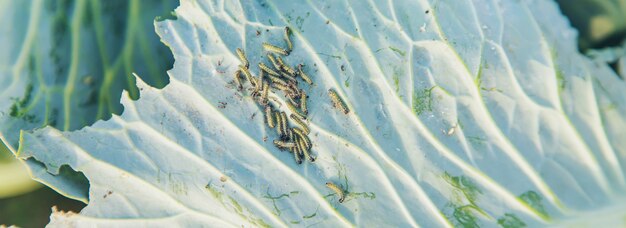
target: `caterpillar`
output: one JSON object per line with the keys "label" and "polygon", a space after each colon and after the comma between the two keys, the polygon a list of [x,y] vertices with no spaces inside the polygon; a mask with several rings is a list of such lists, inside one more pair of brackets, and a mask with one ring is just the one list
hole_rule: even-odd
{"label": "caterpillar", "polygon": [[239,48],[237,48],[236,51],[237,54],[242,63],[245,67],[245,68],[249,68],[249,62],[245,55],[244,51]]}
{"label": "caterpillar", "polygon": [[293,152],[295,160],[297,164],[301,164],[302,162],[301,156],[301,152],[298,146],[294,146],[296,147],[293,147]]}
{"label": "caterpillar", "polygon": [[266,72],[270,74],[270,75],[279,76],[280,76],[277,72],[273,70],[263,63],[262,62],[257,65],[261,68],[261,70]]}
{"label": "caterpillar", "polygon": [[277,62],[275,58],[272,54],[267,54],[267,57],[270,61],[276,70],[280,70],[281,68],[281,67]]}
{"label": "caterpillar", "polygon": [[273,87],[282,91],[288,94],[293,93],[292,89],[287,85],[286,84],[278,83],[274,82],[276,83],[272,83],[272,87]]}
{"label": "caterpillar", "polygon": [[306,136],[302,137],[302,139],[304,142],[307,148],[310,149],[312,148],[312,145],[310,140],[308,136],[304,135]]}
{"label": "caterpillar", "polygon": [[296,115],[292,113],[290,116],[292,120],[294,120],[295,123],[301,127],[304,133],[308,135],[310,132],[309,128],[308,127],[301,118]]}
{"label": "caterpillar", "polygon": [[271,75],[269,77],[272,82],[275,83],[281,84],[286,86],[287,84],[287,82],[278,77]]}
{"label": "caterpillar", "polygon": [[259,73],[259,76],[257,77],[256,78],[254,90],[255,91],[259,92],[260,91],[263,89],[263,82],[264,74],[262,69]]}
{"label": "caterpillar", "polygon": [[304,90],[300,90],[300,109],[302,110],[303,114],[307,115],[308,113],[307,102],[307,97],[308,97],[305,91]]}
{"label": "caterpillar", "polygon": [[[297,84],[293,81],[288,81],[287,85],[290,89],[290,94],[287,94],[291,96],[291,98],[298,98],[299,96],[299,90]],[[294,101],[292,102],[296,103],[298,102]]]}
{"label": "caterpillar", "polygon": [[289,128],[288,132],[288,136],[289,140],[292,140],[292,142],[295,138],[294,134],[293,129]]}
{"label": "caterpillar", "polygon": [[256,80],[254,80],[248,69],[243,66],[244,65],[238,65],[240,71],[244,73],[246,80],[248,80],[255,88],[256,86]]}
{"label": "caterpillar", "polygon": [[269,105],[265,107],[265,111],[266,121],[268,125],[270,128],[274,128],[275,126],[274,119],[272,113],[272,109],[270,105]]}
{"label": "caterpillar", "polygon": [[282,69],[287,73],[292,76],[294,76],[296,74],[295,70],[288,66],[279,55],[276,59],[278,63],[281,68]]}
{"label": "caterpillar", "polygon": [[268,43],[266,42],[265,41],[262,45],[265,50],[271,52],[286,56],[289,55],[289,51],[288,51],[284,49]]}
{"label": "caterpillar", "polygon": [[279,137],[284,135],[284,133],[282,123],[283,123],[281,119],[282,118],[280,112],[277,111],[273,114],[275,114],[276,124],[276,129],[279,136]]}
{"label": "caterpillar", "polygon": [[241,70],[237,69],[239,70],[236,70],[234,76],[234,80],[238,90],[242,90],[243,88],[243,86],[240,78],[241,72],[242,74]]}
{"label": "caterpillar", "polygon": [[339,197],[338,202],[341,203],[344,201],[345,197],[344,190],[342,189],[338,186],[331,182],[327,182],[326,185],[329,189],[333,190]]}
{"label": "caterpillar", "polygon": [[297,137],[293,140],[292,140],[298,148],[302,153],[302,155],[305,155],[309,153],[304,150],[306,149],[305,146],[302,141],[299,137]]}
{"label": "caterpillar", "polygon": [[297,81],[295,77],[287,73],[283,72],[281,72],[281,76],[283,76],[283,77],[288,79],[291,82],[297,83]]}
{"label": "caterpillar", "polygon": [[289,27],[285,27],[284,32],[284,38],[287,44],[289,52],[290,51],[294,48],[293,47],[290,37],[291,32]]}
{"label": "caterpillar", "polygon": [[286,114],[284,111],[280,113],[281,115],[281,127],[283,128],[282,130],[285,134],[286,136],[288,133],[289,128],[288,130],[287,118]]}
{"label": "caterpillar", "polygon": [[305,158],[306,159],[312,162],[316,161],[315,160],[315,158],[310,155],[310,152],[302,138],[298,138],[296,141],[298,146],[300,147],[300,151],[302,151]]}
{"label": "caterpillar", "polygon": [[303,136],[304,138],[306,134],[304,133],[305,131],[301,129],[296,127],[297,128],[293,128],[293,131],[299,136],[303,138]]}
{"label": "caterpillar", "polygon": [[300,118],[305,119],[306,119],[306,115],[305,115],[298,110],[297,109],[293,102],[289,101],[285,103],[287,103],[287,106],[291,112],[299,116]]}
{"label": "caterpillar", "polygon": [[262,81],[262,88],[261,102],[262,104],[266,104],[268,103],[269,87],[269,83],[266,81]]}
{"label": "caterpillar", "polygon": [[292,148],[297,146],[296,143],[292,142],[287,142],[279,140],[274,140],[273,142],[277,147],[282,148]]}
{"label": "caterpillar", "polygon": [[296,104],[296,102],[294,98],[297,96],[290,91],[288,91],[287,95],[286,93],[287,101],[284,103],[291,103]]}
{"label": "caterpillar", "polygon": [[295,76],[297,72],[291,67],[287,65],[283,65],[283,70],[289,74],[291,76]]}
{"label": "caterpillar", "polygon": [[[259,87],[261,86],[256,86],[250,89],[252,92],[251,91],[251,96],[256,99],[260,95],[260,91],[261,92]],[[258,85],[259,82],[255,80]],[[259,100],[260,102],[260,99]]]}
{"label": "caterpillar", "polygon": [[329,88],[328,93],[334,105],[334,107],[339,108],[344,114],[348,114],[350,111],[346,104],[345,103],[337,93],[334,89],[330,89]]}
{"label": "caterpillar", "polygon": [[290,103],[296,104],[296,100],[297,94],[295,94],[292,90],[288,90],[290,91],[287,91],[286,95],[287,101],[284,103],[292,102]]}
{"label": "caterpillar", "polygon": [[307,135],[306,135],[302,129],[297,128],[293,128],[293,131],[302,139],[305,144],[306,148],[310,149],[312,146],[310,140]]}
{"label": "caterpillar", "polygon": [[298,67],[298,73],[302,78],[304,81],[311,85],[313,84],[313,83],[309,76],[302,70],[303,64],[299,64]]}

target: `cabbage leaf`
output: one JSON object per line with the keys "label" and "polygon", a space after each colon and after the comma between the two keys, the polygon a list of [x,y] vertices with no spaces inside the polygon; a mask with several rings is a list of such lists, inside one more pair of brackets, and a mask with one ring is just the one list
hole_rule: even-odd
{"label": "cabbage leaf", "polygon": [[[159,90],[136,78],[141,98],[133,102],[126,91],[122,98],[123,114],[71,133],[50,127],[22,134],[18,157],[40,161],[48,173],[58,173],[65,165],[84,173],[90,184],[88,206],[78,214],[53,211],[51,225],[95,225],[136,226],[208,224],[215,227],[236,226],[386,226],[463,227],[490,226],[517,227],[553,224],[624,223],[626,143],[626,84],[604,64],[595,64],[576,51],[576,35],[553,1],[536,0],[410,1],[250,1],[182,0],[175,19],[156,23],[156,31],[175,54],[174,68],[168,72],[171,84]],[[310,95],[309,117],[315,162],[297,165],[290,154],[273,147],[274,131],[265,126],[262,109],[254,103],[249,93],[236,91],[231,83],[239,61],[234,51],[238,46],[246,51],[253,70],[265,57],[261,43],[281,43],[284,25],[293,29],[294,50],[285,60],[290,64],[306,63],[315,84],[306,88]],[[326,92],[332,87],[344,98],[351,112],[345,115],[334,108]],[[339,184],[346,192],[346,201],[338,203],[336,194],[324,185],[329,181]],[[54,187],[63,187],[64,181],[50,181]],[[64,178],[50,175],[51,180]]]}

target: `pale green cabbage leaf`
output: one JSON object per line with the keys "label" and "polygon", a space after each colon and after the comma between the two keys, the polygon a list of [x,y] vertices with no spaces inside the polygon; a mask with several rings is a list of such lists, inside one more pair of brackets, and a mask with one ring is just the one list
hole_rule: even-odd
{"label": "pale green cabbage leaf", "polygon": [[[119,102],[121,91],[125,88],[135,100],[139,97],[132,72],[138,72],[148,84],[161,88],[168,82],[165,71],[170,68],[174,57],[154,32],[153,20],[160,15],[168,15],[177,4],[176,0],[122,1],[72,0],[53,1],[35,0],[0,0],[0,41],[3,50],[0,54],[0,138],[10,151],[17,152],[20,130],[29,130],[49,125],[65,130],[74,130],[92,124],[97,120],[110,118],[111,113],[121,113],[122,107]],[[17,175],[22,169],[12,169],[12,171],[0,173],[0,179],[11,180],[24,175]],[[9,189],[22,189],[9,181],[2,181],[0,187],[13,194],[21,192]],[[0,149],[0,162],[15,160],[11,154]],[[30,170],[35,172],[42,164],[29,160]],[[82,185],[82,199],[86,201],[87,185]],[[15,164],[6,164],[6,168],[10,167],[19,168]],[[7,195],[0,192],[0,197]]]}
{"label": "pale green cabbage leaf", "polygon": [[[134,101],[122,95],[123,114],[76,131],[64,132],[50,127],[21,134],[19,158],[40,160],[53,175],[66,165],[85,174],[90,184],[88,205],[80,214],[53,212],[50,225],[163,226],[168,225],[251,226],[413,226],[436,227],[459,226],[499,226],[508,227],[602,223],[616,225],[624,222],[626,142],[626,84],[605,65],[593,63],[576,51],[576,35],[553,1],[536,0],[414,1],[243,1],[183,0],[176,12],[178,19],[155,23],[157,32],[175,55],[174,68],[169,71],[170,84],[160,91],[137,79],[141,99]],[[244,47],[255,71],[255,64],[264,58],[261,42],[281,43],[284,25],[294,29],[294,51],[286,60],[291,64],[306,63],[316,84],[310,87],[310,126],[316,162],[296,165],[291,155],[272,146],[276,133],[265,126],[261,110],[247,93],[237,92],[230,83],[238,62],[234,49]],[[333,108],[326,91],[334,87],[352,110],[347,116]],[[340,184],[348,193],[345,203],[337,203],[337,196],[324,185],[328,180]],[[50,175],[42,177],[57,188],[66,188],[63,179]]]}

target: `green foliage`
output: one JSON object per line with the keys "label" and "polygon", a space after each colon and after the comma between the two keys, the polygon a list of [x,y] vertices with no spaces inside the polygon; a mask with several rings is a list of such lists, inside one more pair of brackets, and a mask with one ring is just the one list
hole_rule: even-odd
{"label": "green foliage", "polygon": [[506,213],[502,217],[498,218],[497,222],[501,227],[506,228],[519,228],[526,227],[526,224],[516,216],[514,214]]}
{"label": "green foliage", "polygon": [[614,46],[620,43],[626,36],[626,0],[556,0],[564,14],[567,15],[571,22],[578,30],[580,34],[579,41],[579,47],[584,50],[591,48],[596,48],[610,46]]}
{"label": "green foliage", "polygon": [[444,171],[443,178],[452,188],[452,194],[451,201],[446,205],[453,210],[449,217],[457,227],[479,227],[477,216],[481,215],[485,217],[486,213],[477,205],[477,196],[483,193],[472,180],[465,176],[452,176],[448,173]]}
{"label": "green foliage", "polygon": [[[0,109],[10,114],[0,119],[0,133],[6,137],[7,142],[15,147],[20,130],[28,130],[48,125],[67,130],[79,129],[101,119],[108,119],[112,114],[119,114],[122,110],[119,100],[122,90],[127,90],[133,99],[140,97],[131,73],[135,72],[150,85],[160,88],[166,85],[169,80],[165,71],[171,68],[173,61],[172,54],[168,49],[152,31],[154,18],[161,15],[171,15],[170,11],[176,6],[178,0],[120,1],[71,0],[55,1],[30,0],[4,4],[4,10],[23,13],[31,17],[21,21],[18,15],[1,21],[5,24],[19,28],[3,39],[7,42],[13,42],[14,48],[10,49],[11,54],[26,57],[13,62],[15,59],[0,59],[0,63],[10,68],[14,75],[12,84],[26,84],[22,93],[2,98],[11,100],[12,104],[5,110],[1,104]],[[10,78],[8,72],[3,72],[3,77]],[[19,39],[24,35],[29,39]],[[14,14],[4,14],[9,17]]]}
{"label": "green foliage", "polygon": [[413,101],[412,105],[413,111],[416,115],[420,115],[424,113],[425,112],[431,112],[433,108],[432,106],[433,104],[432,90],[436,88],[436,86],[432,86],[432,87],[416,91],[413,95]]}
{"label": "green foliage", "polygon": [[[43,127],[48,125],[67,130],[75,130],[91,124],[98,120],[110,118],[112,113],[119,114],[123,110],[119,102],[122,90],[127,90],[133,99],[140,98],[131,72],[139,73],[148,84],[160,88],[165,86],[169,80],[165,72],[172,67],[173,59],[172,54],[153,31],[154,18],[160,15],[170,15],[177,4],[178,0],[116,0],[112,1],[78,0],[44,1],[36,0],[26,1],[2,1],[0,27],[12,29],[0,38],[0,42],[10,45],[6,55],[0,55],[0,90],[3,90],[0,99],[0,137],[11,151],[17,149],[20,132]],[[81,190],[86,192],[88,186],[85,180]],[[74,183],[68,183],[73,186],[79,186]]]}
{"label": "green foliage", "polygon": [[519,197],[520,199],[526,203],[531,207],[541,214],[544,218],[550,218],[550,217],[545,208],[542,202],[542,196],[537,193],[533,191],[529,191],[522,193]]}

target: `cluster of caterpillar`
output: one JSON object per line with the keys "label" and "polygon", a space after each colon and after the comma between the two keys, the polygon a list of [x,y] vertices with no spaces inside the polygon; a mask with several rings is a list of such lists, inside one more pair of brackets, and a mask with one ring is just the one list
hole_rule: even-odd
{"label": "cluster of caterpillar", "polygon": [[[287,150],[293,154],[297,164],[301,164],[303,158],[313,163],[316,159],[311,153],[312,144],[308,136],[310,131],[306,121],[308,113],[307,102],[308,97],[305,91],[298,87],[298,78],[311,85],[313,84],[312,80],[303,70],[303,64],[299,64],[294,68],[286,64],[281,56],[287,56],[291,53],[293,46],[290,37],[291,32],[288,26],[284,29],[284,39],[287,44],[287,49],[268,43],[262,44],[264,50],[268,52],[267,57],[272,66],[269,66],[262,62],[258,63],[259,71],[258,77],[252,75],[249,69],[250,65],[243,49],[237,48],[236,52],[242,63],[234,74],[234,80],[237,85],[238,90],[243,90],[244,80],[249,82],[252,88],[250,88],[252,97],[260,105],[264,107],[265,121],[268,127],[276,129],[279,138],[273,141],[274,145],[281,150]],[[286,113],[275,108],[270,101],[269,93],[275,93],[276,90],[282,91],[287,99],[286,104],[291,113],[288,120]],[[334,89],[329,89],[328,93],[334,106],[346,115],[350,111],[345,103]],[[330,181],[325,184],[339,196],[338,202],[342,203],[345,198],[344,190]],[[291,128],[289,119],[298,126]],[[272,99],[276,103],[282,103],[276,99]],[[243,80],[240,74],[244,75]]]}
{"label": "cluster of caterpillar", "polygon": [[[308,112],[307,103],[308,96],[304,90],[298,87],[298,78],[311,85],[313,84],[312,80],[303,70],[303,64],[298,64],[296,68],[287,65],[281,56],[287,56],[292,52],[291,32],[289,27],[285,27],[284,32],[284,39],[287,44],[287,48],[283,48],[269,43],[263,43],[262,46],[267,53],[267,58],[271,64],[271,67],[262,62],[258,63],[259,71],[258,76],[253,76],[250,70],[250,64],[243,49],[237,48],[236,52],[242,64],[238,68],[234,76],[234,80],[237,86],[238,90],[243,90],[244,81],[248,81],[253,88],[250,88],[252,97],[260,105],[264,107],[265,121],[268,127],[276,129],[279,138],[273,141],[274,145],[281,150],[286,150],[294,154],[294,157],[297,164],[301,164],[304,157],[304,159],[314,162],[315,158],[311,153],[312,144],[308,136],[310,132],[309,128],[306,122]],[[269,96],[270,93],[274,94],[277,91],[282,91],[287,99],[286,105],[291,113],[288,117],[293,121],[289,121],[286,113],[275,108],[269,100],[274,97]],[[294,122],[297,126],[292,128],[289,122]],[[281,102],[275,99],[274,102],[280,104]],[[240,77],[243,73],[244,77]]]}

